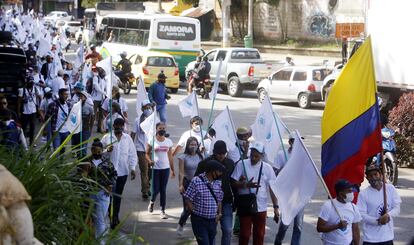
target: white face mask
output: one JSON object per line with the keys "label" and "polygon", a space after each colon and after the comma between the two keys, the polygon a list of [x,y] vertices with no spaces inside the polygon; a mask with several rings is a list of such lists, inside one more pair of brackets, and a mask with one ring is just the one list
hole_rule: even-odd
{"label": "white face mask", "polygon": [[351,202],[352,202],[354,198],[354,194],[352,191],[351,193],[347,193],[346,195],[345,202],[348,202],[346,203]]}
{"label": "white face mask", "polygon": [[201,130],[201,126],[199,125],[195,125],[193,128],[194,131],[196,132],[200,132]]}

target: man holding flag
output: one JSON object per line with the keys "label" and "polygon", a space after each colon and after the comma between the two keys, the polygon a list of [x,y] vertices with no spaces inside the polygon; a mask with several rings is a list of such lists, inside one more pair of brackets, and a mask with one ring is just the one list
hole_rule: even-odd
{"label": "man holding flag", "polygon": [[[77,94],[81,100],[74,105],[70,114],[68,122],[73,123],[71,116],[76,113],[81,116],[77,119],[81,121],[81,126],[79,126],[80,131],[72,136],[72,145],[77,146],[82,143],[80,147],[80,151],[77,154],[79,158],[85,157],[87,154],[87,143],[83,143],[89,139],[91,135],[93,124],[92,125],[94,115],[93,106],[86,101],[90,95],[85,91],[81,91]],[[79,102],[81,103],[81,107],[77,106]]]}

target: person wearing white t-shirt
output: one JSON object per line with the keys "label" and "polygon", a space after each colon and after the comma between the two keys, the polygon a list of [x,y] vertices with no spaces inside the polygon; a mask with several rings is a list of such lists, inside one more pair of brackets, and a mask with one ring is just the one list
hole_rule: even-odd
{"label": "person wearing white t-shirt", "polygon": [[91,95],[93,100],[94,106],[95,121],[96,119],[97,121],[97,132],[100,133],[103,131],[102,125],[103,119],[103,112],[101,107],[105,94],[105,88],[106,84],[105,79],[99,76],[96,65],[95,67],[94,65],[92,68],[92,90]]}
{"label": "person wearing white t-shirt", "polygon": [[102,139],[103,146],[108,149],[107,155],[109,155],[110,159],[114,166],[117,172],[117,177],[115,186],[113,190],[115,194],[113,197],[113,213],[111,223],[111,228],[114,229],[119,223],[119,219],[118,215],[120,210],[121,204],[121,199],[124,188],[129,174],[131,175],[131,180],[134,180],[136,176],[135,171],[138,159],[137,156],[134,143],[131,137],[127,134],[123,132],[124,130],[125,120],[119,118],[114,121],[113,125],[113,129],[112,133],[105,134]]}
{"label": "person wearing white t-shirt", "polygon": [[152,180],[153,190],[148,208],[148,212],[152,214],[154,207],[154,203],[157,197],[158,193],[160,193],[160,201],[161,211],[160,215],[161,219],[168,219],[165,213],[166,201],[166,191],[169,177],[171,171],[171,178],[175,178],[174,164],[172,154],[172,148],[173,144],[171,140],[165,137],[166,131],[166,126],[164,122],[160,122],[156,124],[156,136],[148,141],[146,156],[148,161],[153,167],[153,176]]}
{"label": "person wearing white t-shirt", "polygon": [[[263,244],[265,232],[267,211],[268,196],[267,192],[269,190],[274,209],[274,219],[277,223],[279,219],[279,207],[277,204],[277,199],[270,187],[270,183],[276,180],[276,176],[270,164],[262,161],[264,153],[264,145],[260,142],[257,141],[250,143],[250,158],[240,161],[236,166],[231,176],[231,179],[233,187],[238,189],[238,195],[239,201],[238,210],[238,214],[240,221],[239,245],[248,245],[253,225],[253,244]],[[251,194],[255,194],[257,205],[257,213],[247,212],[241,208],[241,204],[246,203],[240,200],[248,200],[244,197],[254,196]]]}
{"label": "person wearing white t-shirt", "polygon": [[18,106],[17,111],[20,118],[22,122],[22,128],[25,133],[28,125],[29,127],[29,141],[32,146],[34,138],[35,123],[39,105],[40,97],[39,93],[37,89],[34,85],[33,77],[29,77],[26,82],[25,87],[18,89]]}
{"label": "person wearing white t-shirt", "polygon": [[[119,104],[122,114],[125,119],[128,118],[128,108],[126,100],[122,97],[121,96],[118,85],[117,87],[115,84],[112,88],[112,102],[115,102]],[[104,111],[104,116],[106,117],[109,113],[109,105],[110,99],[108,98],[106,98],[103,102],[101,107]]]}
{"label": "person wearing white t-shirt", "polygon": [[[203,123],[203,122],[202,118],[198,116],[195,116],[190,119],[190,123],[191,129],[187,131],[184,132],[181,136],[174,150],[173,155],[174,156],[179,153],[180,153],[182,149],[185,149],[186,145],[186,143],[189,137],[193,137],[197,138],[198,142],[203,142],[204,138],[205,137],[207,132],[201,128]],[[201,144],[201,147],[203,147],[203,144]]]}
{"label": "person wearing white t-shirt", "polygon": [[360,192],[358,199],[357,205],[362,216],[363,245],[379,244],[384,245],[389,245],[393,244],[394,234],[394,223],[393,225],[394,218],[398,216],[400,212],[401,199],[394,186],[390,184],[385,184],[386,191],[387,205],[386,211],[384,208],[384,195],[383,186],[384,184],[382,180],[383,176],[380,169],[376,165],[367,166],[365,173],[367,179],[371,185]]}
{"label": "person wearing white t-shirt", "polygon": [[58,98],[58,94],[60,89],[65,88],[67,88],[64,79],[63,81],[63,77],[64,73],[63,70],[59,70],[58,72],[58,76],[53,80],[52,81],[51,87],[53,92],[54,97],[57,98]]}
{"label": "person wearing white t-shirt", "polygon": [[[352,202],[354,198],[353,187],[354,185],[347,180],[341,179],[336,182],[335,186],[336,198],[325,202],[322,207],[319,216],[317,224],[317,231],[321,233],[321,237],[324,245],[347,245],[351,244],[356,245],[360,245],[360,234],[359,223],[362,219],[358,209]],[[340,215],[340,217],[336,211],[335,206]]]}

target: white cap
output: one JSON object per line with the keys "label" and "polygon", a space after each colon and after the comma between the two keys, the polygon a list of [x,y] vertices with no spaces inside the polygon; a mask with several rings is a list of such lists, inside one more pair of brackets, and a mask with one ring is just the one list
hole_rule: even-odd
{"label": "white cap", "polygon": [[59,76],[63,76],[64,75],[64,71],[63,70],[59,70],[58,73]]}
{"label": "white cap", "polygon": [[254,149],[258,151],[258,152],[263,154],[264,152],[264,144],[258,141],[253,141],[255,142],[251,142],[249,147],[250,149]]}
{"label": "white cap", "polygon": [[52,91],[52,89],[48,87],[47,86],[44,90],[44,93],[48,93]]}

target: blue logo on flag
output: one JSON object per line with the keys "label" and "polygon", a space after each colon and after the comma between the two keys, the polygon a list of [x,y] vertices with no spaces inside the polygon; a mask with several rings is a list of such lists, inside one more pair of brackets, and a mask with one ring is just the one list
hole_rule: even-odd
{"label": "blue logo on flag", "polygon": [[191,101],[190,100],[186,100],[186,104],[190,107],[194,106],[193,105]]}
{"label": "blue logo on flag", "polygon": [[74,114],[72,114],[70,118],[72,124],[75,125],[77,121],[77,116]]}
{"label": "blue logo on flag", "polygon": [[258,120],[259,124],[259,125],[264,126],[266,122],[265,117],[264,119],[263,115],[260,115]]}

